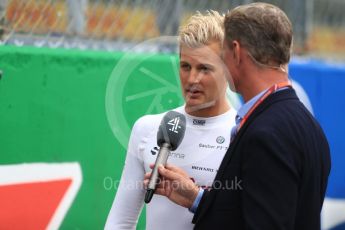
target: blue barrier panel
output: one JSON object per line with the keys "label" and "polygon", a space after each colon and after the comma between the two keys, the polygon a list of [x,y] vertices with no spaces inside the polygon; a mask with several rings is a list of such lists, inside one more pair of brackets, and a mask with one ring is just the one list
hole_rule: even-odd
{"label": "blue barrier panel", "polygon": [[327,196],[323,207],[322,220],[323,228],[335,230],[345,230],[345,135],[343,132],[345,129],[345,65],[337,65],[324,63],[320,61],[310,60],[293,60],[290,65],[290,74],[292,79],[300,84],[308,95],[315,116],[320,123],[324,130],[329,142],[331,151],[332,167],[328,185]]}

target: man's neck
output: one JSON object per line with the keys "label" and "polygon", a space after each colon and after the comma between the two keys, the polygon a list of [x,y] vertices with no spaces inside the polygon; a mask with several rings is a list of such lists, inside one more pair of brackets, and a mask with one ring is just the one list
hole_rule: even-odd
{"label": "man's neck", "polygon": [[275,84],[277,84],[283,82],[288,81],[288,77],[286,73],[281,72],[283,73],[278,72],[277,74],[276,70],[271,70],[267,71],[263,71],[259,72],[248,79],[251,79],[247,81],[245,86],[241,89],[240,93],[246,103],[248,101],[263,91],[269,88]]}

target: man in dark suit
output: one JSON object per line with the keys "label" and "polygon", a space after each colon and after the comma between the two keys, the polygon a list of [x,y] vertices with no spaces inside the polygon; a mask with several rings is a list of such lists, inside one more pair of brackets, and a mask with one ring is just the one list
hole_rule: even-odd
{"label": "man in dark suit", "polygon": [[156,192],[166,196],[174,202],[188,208],[195,213],[193,220],[196,229],[302,229],[320,229],[320,214],[327,185],[327,181],[330,170],[330,156],[328,143],[324,134],[318,123],[299,100],[289,82],[287,70],[292,43],[292,26],[285,13],[275,6],[264,3],[253,3],[235,8],[227,14],[225,20],[224,61],[229,70],[230,87],[242,95],[245,103],[239,110],[236,119],[237,124],[232,130],[233,139],[227,152],[222,161],[211,190],[204,190],[196,187],[181,170],[173,166],[161,167],[159,171],[163,180]]}

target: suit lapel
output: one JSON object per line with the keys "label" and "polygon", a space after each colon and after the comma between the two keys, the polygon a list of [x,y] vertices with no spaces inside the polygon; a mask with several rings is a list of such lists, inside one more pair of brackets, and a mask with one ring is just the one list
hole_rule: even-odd
{"label": "suit lapel", "polygon": [[215,178],[215,180],[221,180],[224,172],[232,157],[234,152],[235,152],[238,145],[241,141],[243,135],[247,129],[259,114],[260,114],[264,111],[269,108],[269,106],[276,102],[291,99],[298,99],[293,89],[285,89],[287,90],[280,91],[273,94],[268,97],[262,104],[257,107],[253,113],[249,116],[247,121],[239,131],[227,151],[222,161],[217,174]]}

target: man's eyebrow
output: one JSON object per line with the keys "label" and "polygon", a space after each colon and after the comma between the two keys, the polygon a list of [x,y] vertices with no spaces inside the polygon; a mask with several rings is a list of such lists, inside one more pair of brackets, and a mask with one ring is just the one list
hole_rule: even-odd
{"label": "man's eyebrow", "polygon": [[[209,63],[199,63],[196,65],[198,67],[196,68],[205,67],[209,69],[213,69],[211,70],[215,69],[215,66]],[[190,63],[188,61],[180,60],[180,65],[184,65],[186,64],[190,65]]]}
{"label": "man's eyebrow", "polygon": [[180,65],[187,65],[185,64],[190,65],[190,63],[186,61],[180,61]]}
{"label": "man's eyebrow", "polygon": [[203,66],[206,67],[210,69],[214,69],[216,67],[214,65],[207,63],[201,63],[196,66],[201,67]]}

